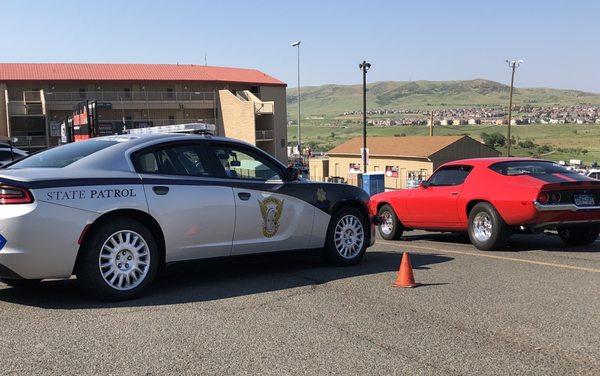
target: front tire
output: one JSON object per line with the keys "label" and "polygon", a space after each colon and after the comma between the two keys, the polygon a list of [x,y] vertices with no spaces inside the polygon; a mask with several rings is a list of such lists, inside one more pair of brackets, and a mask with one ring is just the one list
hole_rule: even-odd
{"label": "front tire", "polygon": [[378,214],[381,219],[381,223],[378,227],[379,234],[383,239],[388,240],[398,240],[402,237],[404,229],[393,209],[389,204],[385,204],[379,210]]}
{"label": "front tire", "polygon": [[323,256],[328,263],[338,266],[345,266],[357,264],[364,257],[368,244],[367,221],[364,215],[357,209],[353,207],[344,207],[334,213],[332,217],[328,228]]}
{"label": "front tire", "polygon": [[469,220],[468,234],[471,242],[477,249],[486,251],[491,250],[498,250],[504,248],[507,244],[510,237],[510,232],[507,226],[494,207],[490,204],[486,202],[482,202],[475,205],[469,214]]}
{"label": "front tire", "polygon": [[579,246],[588,245],[594,243],[598,238],[600,234],[600,227],[592,226],[588,227],[574,228],[561,229],[558,233],[562,241],[569,245]]}
{"label": "front tire", "polygon": [[140,295],[152,282],[157,274],[159,258],[157,244],[153,235],[144,225],[134,219],[118,219],[102,225],[94,231],[82,247],[76,275],[80,287],[87,292],[103,300],[112,301],[120,301],[134,298]]}

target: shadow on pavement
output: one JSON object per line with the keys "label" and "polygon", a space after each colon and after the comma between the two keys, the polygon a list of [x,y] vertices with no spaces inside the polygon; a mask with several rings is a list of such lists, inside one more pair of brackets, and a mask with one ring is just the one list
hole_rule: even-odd
{"label": "shadow on pavement", "polygon": [[[8,288],[0,289],[0,301],[51,309],[84,309],[165,305],[215,300],[320,284],[342,279],[394,271],[398,270],[401,256],[399,252],[370,251],[359,265],[347,267],[332,267],[324,265],[320,258],[311,254],[281,254],[249,256],[182,264],[171,267],[167,272],[159,276],[147,294],[136,300],[114,303],[101,302],[86,296],[76,287],[76,280],[46,281],[37,286],[28,288]],[[411,262],[415,269],[425,268],[429,265],[451,261],[453,257],[431,254],[411,254]]]}
{"label": "shadow on pavement", "polygon": [[[518,234],[511,237],[510,242],[505,252],[517,252],[537,250],[552,252],[596,252],[600,253],[600,239],[591,245],[583,246],[574,246],[563,243],[558,236],[542,234],[536,235],[526,235]],[[442,243],[461,244],[467,245],[472,247],[470,240],[466,234],[447,233],[420,233],[413,235],[405,235],[402,239],[403,242],[409,242],[423,240]],[[402,245],[402,242],[397,243]]]}

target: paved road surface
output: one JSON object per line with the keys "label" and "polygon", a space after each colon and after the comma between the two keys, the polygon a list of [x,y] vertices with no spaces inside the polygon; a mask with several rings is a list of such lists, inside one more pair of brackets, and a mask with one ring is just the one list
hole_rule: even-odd
{"label": "paved road surface", "polygon": [[[315,256],[292,255],[206,262],[174,269],[156,283],[154,292],[137,301],[106,305],[81,296],[72,281],[49,281],[35,289],[19,290],[0,285],[0,362],[3,374],[201,374],[471,374],[600,374],[600,243],[570,251],[556,239],[545,236],[515,238],[513,250],[502,252],[479,252],[456,236],[418,233],[398,242],[378,241],[361,265],[349,268],[323,267]],[[417,281],[425,284],[415,289],[392,288],[402,251],[410,251]]]}

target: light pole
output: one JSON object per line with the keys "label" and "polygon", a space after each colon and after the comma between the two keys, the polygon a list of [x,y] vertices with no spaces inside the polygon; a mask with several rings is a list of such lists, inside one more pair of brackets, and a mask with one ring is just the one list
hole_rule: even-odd
{"label": "light pole", "polygon": [[363,172],[366,173],[367,171],[367,125],[366,114],[367,110],[366,101],[366,75],[371,66],[371,64],[365,61],[361,62],[358,67],[362,70],[363,78],[363,147],[362,154],[363,168]]}
{"label": "light pole", "polygon": [[300,157],[302,159],[301,138],[301,130],[300,126],[301,120],[301,114],[300,103],[301,99],[300,94],[300,47],[301,41],[296,41],[290,45],[297,48],[297,99],[298,103],[297,124],[298,127],[297,132],[297,146]]}
{"label": "light pole", "polygon": [[511,132],[512,110],[512,103],[514,84],[514,80],[516,68],[518,68],[523,62],[523,60],[506,60],[507,63],[512,72],[511,73],[511,80],[509,100],[508,126],[507,129],[507,157],[511,156],[510,152],[511,148]]}

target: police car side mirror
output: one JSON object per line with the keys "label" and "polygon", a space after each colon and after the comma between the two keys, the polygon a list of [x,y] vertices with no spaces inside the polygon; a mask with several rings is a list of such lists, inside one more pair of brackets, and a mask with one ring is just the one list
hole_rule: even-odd
{"label": "police car side mirror", "polygon": [[293,167],[287,167],[285,173],[284,181],[297,181],[298,179],[299,173],[297,169]]}

